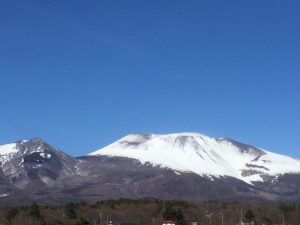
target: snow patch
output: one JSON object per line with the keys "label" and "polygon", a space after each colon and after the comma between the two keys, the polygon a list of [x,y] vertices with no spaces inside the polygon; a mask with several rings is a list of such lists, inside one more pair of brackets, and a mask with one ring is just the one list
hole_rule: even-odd
{"label": "snow patch", "polygon": [[18,152],[17,144],[15,143],[10,143],[12,144],[1,145],[0,148],[0,161],[3,165],[4,164],[12,158],[14,154]]}
{"label": "snow patch", "polygon": [[14,143],[10,143],[12,144],[1,145],[0,148],[0,155],[8,155],[14,153],[16,153],[18,150],[16,146],[18,144]]}
{"label": "snow patch", "polygon": [[0,198],[4,198],[9,196],[11,194],[0,194]]}
{"label": "snow patch", "polygon": [[40,156],[44,158],[48,158],[47,159],[51,158],[51,154],[43,152],[40,152]]}

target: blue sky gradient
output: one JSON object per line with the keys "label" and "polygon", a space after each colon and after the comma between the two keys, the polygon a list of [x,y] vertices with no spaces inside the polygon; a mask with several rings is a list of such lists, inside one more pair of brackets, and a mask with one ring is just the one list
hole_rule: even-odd
{"label": "blue sky gradient", "polygon": [[213,137],[228,137],[273,151],[300,157],[300,88],[300,2],[295,0],[208,1],[150,0],[95,1],[69,0],[2,0],[0,10],[0,144],[38,136],[66,152],[75,156],[82,155],[102,147],[129,133],[147,133],[200,132]]}

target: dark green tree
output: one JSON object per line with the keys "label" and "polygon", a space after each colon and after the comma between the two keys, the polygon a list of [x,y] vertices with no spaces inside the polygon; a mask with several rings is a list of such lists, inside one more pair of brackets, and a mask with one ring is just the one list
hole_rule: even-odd
{"label": "dark green tree", "polygon": [[178,225],[187,225],[187,223],[183,214],[181,210],[182,209],[178,209],[176,212],[176,221]]}
{"label": "dark green tree", "polygon": [[71,219],[75,219],[77,218],[77,214],[75,210],[75,204],[73,203],[69,203],[65,205],[64,209],[64,213],[66,217],[66,218]]}
{"label": "dark green tree", "polygon": [[186,225],[187,223],[181,209],[177,209],[171,204],[166,204],[166,206],[162,214],[164,219],[167,220],[173,220],[179,225]]}
{"label": "dark green tree", "polygon": [[163,212],[162,215],[165,220],[174,220],[176,219],[176,215],[177,211],[176,210],[172,205],[167,203]]}
{"label": "dark green tree", "polygon": [[253,210],[248,209],[245,214],[245,218],[247,222],[251,222],[255,220],[255,217],[253,212],[251,211]]}

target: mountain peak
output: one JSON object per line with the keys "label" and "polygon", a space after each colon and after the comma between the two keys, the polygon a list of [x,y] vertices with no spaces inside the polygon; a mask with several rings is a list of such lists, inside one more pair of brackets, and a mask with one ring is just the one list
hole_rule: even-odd
{"label": "mountain peak", "polygon": [[199,133],[191,132],[183,132],[181,133],[161,134],[148,134],[150,133],[144,134],[130,134],[118,140],[117,142],[122,143],[124,143],[136,145],[144,143],[151,140],[160,140],[168,143],[172,143],[175,144],[176,142],[179,143],[183,144],[188,142],[189,141],[195,140],[195,138],[206,139],[211,139],[209,137]]}
{"label": "mountain peak", "polygon": [[200,133],[192,132],[180,132],[178,133],[163,134],[147,133],[129,134],[119,140],[138,139],[143,139],[147,140],[158,137],[170,137],[174,138],[187,137],[204,137],[208,138],[209,137]]}
{"label": "mountain peak", "polygon": [[50,158],[53,154],[64,155],[66,155],[65,154],[50,145],[40,137],[36,137],[28,140],[23,140],[17,141],[14,143],[2,145],[0,145],[0,164],[2,165],[9,164],[10,161],[14,161],[17,160],[21,166],[24,161],[24,159],[29,157],[28,156],[31,154],[40,155],[41,157]]}
{"label": "mountain peak", "polygon": [[249,183],[257,181],[263,181],[268,177],[273,177],[286,172],[300,172],[300,165],[299,161],[289,157],[276,154],[227,138],[213,138],[197,133],[188,133],[156,134],[131,134],[124,137],[110,145],[94,152],[89,155],[103,155],[113,157],[122,157],[136,159],[143,163],[149,163],[155,166],[163,167],[172,169],[176,171],[194,173],[204,176],[213,176],[217,177],[228,176],[234,177]]}
{"label": "mountain peak", "polygon": [[76,161],[74,158],[67,155],[48,144],[41,138],[37,137],[28,140],[18,141],[14,143],[0,146],[0,166],[1,173],[10,178],[14,186],[23,190],[39,190],[46,186],[52,186],[58,178],[63,178],[72,174],[76,173],[75,165]]}

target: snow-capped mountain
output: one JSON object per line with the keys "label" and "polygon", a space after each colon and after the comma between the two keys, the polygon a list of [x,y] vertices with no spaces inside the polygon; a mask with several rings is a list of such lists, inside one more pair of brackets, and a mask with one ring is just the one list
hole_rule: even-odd
{"label": "snow-capped mountain", "polygon": [[56,149],[49,145],[40,138],[35,138],[30,140],[24,140],[13,143],[0,146],[0,169],[5,177],[9,179],[14,186],[23,190],[37,190],[42,186],[54,184],[57,179],[73,173],[74,171],[75,160],[71,157]]}
{"label": "snow-capped mountain", "polygon": [[217,178],[227,176],[233,177],[251,184],[254,182],[263,182],[271,179],[275,179],[280,175],[288,173],[300,173],[300,161],[290,157],[273,153],[265,150],[248,145],[243,144],[233,140],[225,138],[211,138],[198,133],[177,133],[164,135],[150,134],[132,134],[125,137],[108,146],[94,152],[90,153],[90,155],[114,156],[131,158],[138,160],[143,164],[148,163],[153,165],[172,169],[178,172],[192,172],[202,176],[217,177]]}
{"label": "snow-capped mountain", "polygon": [[0,145],[0,206],[11,204],[22,203],[26,204],[33,201],[47,204],[51,203],[56,204],[79,200],[92,201],[116,198],[146,198],[192,200],[210,200],[255,202],[262,201],[293,201],[300,202],[300,160],[267,151],[226,138],[212,138],[196,133],[179,133],[167,135],[145,134],[129,135],[104,148],[82,157],[73,157],[62,152],[39,138],[19,141],[10,144]]}

